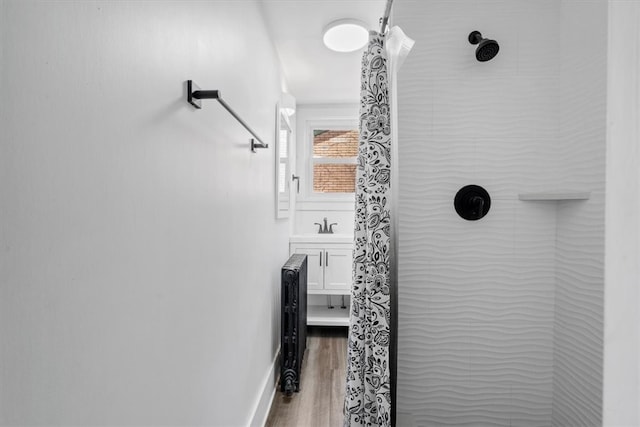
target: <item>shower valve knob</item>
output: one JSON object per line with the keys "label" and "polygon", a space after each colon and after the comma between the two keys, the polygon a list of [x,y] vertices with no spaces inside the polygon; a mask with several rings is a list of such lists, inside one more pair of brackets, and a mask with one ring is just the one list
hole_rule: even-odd
{"label": "shower valve knob", "polygon": [[454,201],[454,207],[459,216],[467,220],[474,221],[483,218],[489,211],[491,204],[491,200],[487,191],[482,187],[475,185],[467,185],[459,190],[456,195]]}

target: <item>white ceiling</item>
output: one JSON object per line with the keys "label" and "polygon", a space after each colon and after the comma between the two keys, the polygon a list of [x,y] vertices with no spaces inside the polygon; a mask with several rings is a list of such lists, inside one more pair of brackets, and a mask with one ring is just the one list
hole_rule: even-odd
{"label": "white ceiling", "polygon": [[360,63],[363,50],[349,53],[340,53],[334,52],[325,47],[322,41],[322,33],[325,26],[335,20],[347,18],[357,19],[368,24],[369,28],[379,30],[380,26],[379,21],[384,12],[386,0],[262,0],[263,10],[267,24],[282,64],[289,92],[294,95],[299,104],[348,103],[358,103],[360,89]]}

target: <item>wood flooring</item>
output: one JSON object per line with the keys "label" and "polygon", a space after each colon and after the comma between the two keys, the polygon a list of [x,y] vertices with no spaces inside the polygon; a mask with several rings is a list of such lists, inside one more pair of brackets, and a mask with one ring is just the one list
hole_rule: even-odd
{"label": "wood flooring", "polygon": [[300,391],[287,398],[283,392],[277,391],[266,423],[266,427],[338,427],[343,426],[343,405],[345,389],[346,362],[347,352],[347,328],[343,327],[309,327],[307,341],[307,350],[303,362],[301,378]]}

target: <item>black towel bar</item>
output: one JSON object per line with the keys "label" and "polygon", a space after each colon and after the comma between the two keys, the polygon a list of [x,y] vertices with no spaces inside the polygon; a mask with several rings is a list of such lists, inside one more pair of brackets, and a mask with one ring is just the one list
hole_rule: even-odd
{"label": "black towel bar", "polygon": [[187,80],[187,99],[189,103],[197,109],[202,109],[200,99],[215,99],[248,131],[251,133],[258,142],[251,138],[251,151],[255,153],[257,148],[268,148],[268,144],[263,141],[255,132],[222,98],[219,90],[202,90],[191,80]]}

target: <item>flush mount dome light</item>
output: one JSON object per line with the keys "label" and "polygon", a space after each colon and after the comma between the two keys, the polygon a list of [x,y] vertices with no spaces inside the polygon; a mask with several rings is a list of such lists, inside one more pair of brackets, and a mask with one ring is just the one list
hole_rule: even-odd
{"label": "flush mount dome light", "polygon": [[323,33],[323,40],[325,45],[330,49],[339,52],[352,52],[360,49],[365,46],[368,41],[368,31],[364,22],[352,19],[342,19],[333,22],[326,26]]}

